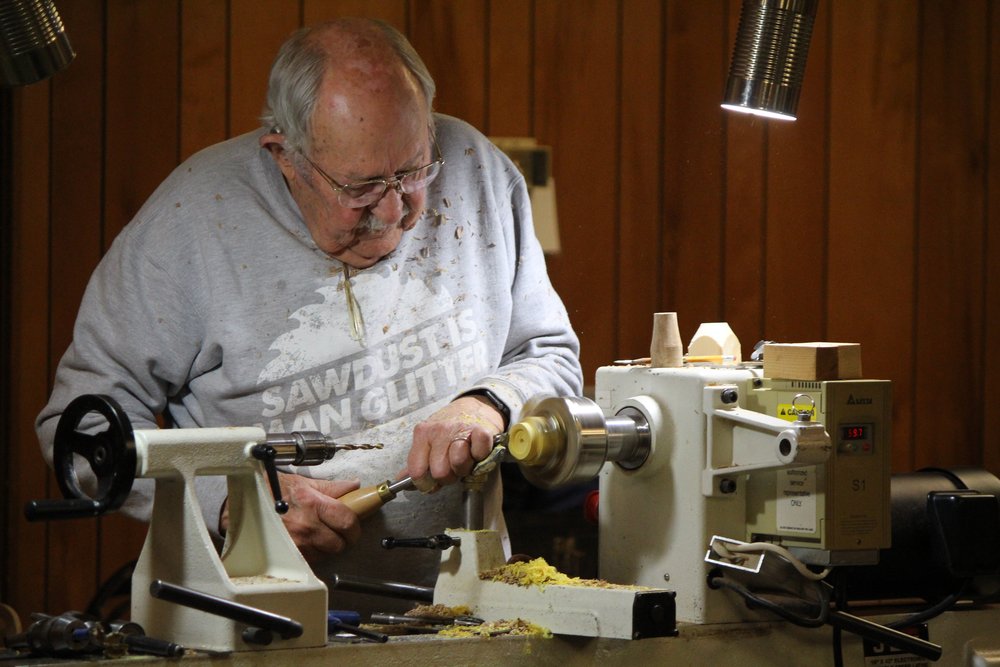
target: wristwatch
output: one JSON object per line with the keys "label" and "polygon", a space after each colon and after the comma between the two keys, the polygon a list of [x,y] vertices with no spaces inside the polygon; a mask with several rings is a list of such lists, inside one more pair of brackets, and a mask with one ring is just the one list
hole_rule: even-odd
{"label": "wristwatch", "polygon": [[498,396],[488,389],[478,388],[462,393],[461,396],[480,396],[484,398],[501,414],[503,421],[503,428],[505,432],[510,424],[511,417],[509,408]]}

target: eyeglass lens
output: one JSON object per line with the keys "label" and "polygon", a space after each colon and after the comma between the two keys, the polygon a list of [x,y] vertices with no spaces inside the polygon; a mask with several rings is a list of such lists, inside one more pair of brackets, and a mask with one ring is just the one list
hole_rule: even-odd
{"label": "eyeglass lens", "polygon": [[390,179],[382,179],[361,184],[346,185],[342,187],[339,193],[340,204],[350,207],[361,207],[369,205],[381,198],[386,189],[390,186],[397,187],[403,194],[412,194],[429,184],[439,173],[441,164],[438,160],[428,165],[396,176]]}

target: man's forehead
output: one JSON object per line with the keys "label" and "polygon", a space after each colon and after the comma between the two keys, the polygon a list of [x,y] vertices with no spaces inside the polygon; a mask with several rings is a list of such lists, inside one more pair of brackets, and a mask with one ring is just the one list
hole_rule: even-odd
{"label": "man's forehead", "polygon": [[427,137],[427,129],[430,123],[430,113],[420,99],[415,99],[412,95],[384,94],[365,94],[361,91],[333,89],[319,98],[313,112],[312,125],[314,141],[326,148],[341,144],[341,150],[360,144],[369,145],[387,142],[394,144],[421,142]]}
{"label": "man's forehead", "polygon": [[345,180],[353,183],[388,177],[395,173],[422,166],[427,162],[431,144],[430,130],[425,130],[405,136],[398,134],[391,141],[387,138],[370,142],[360,142],[314,141],[313,157],[321,162],[324,169]]}

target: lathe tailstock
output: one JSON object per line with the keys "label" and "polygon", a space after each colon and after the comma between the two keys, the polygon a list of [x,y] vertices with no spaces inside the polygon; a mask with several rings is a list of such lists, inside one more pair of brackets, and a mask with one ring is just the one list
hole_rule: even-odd
{"label": "lathe tailstock", "polygon": [[[331,459],[338,449],[378,447],[366,445],[338,445],[315,431],[271,435],[258,428],[246,427],[133,430],[122,408],[108,396],[84,395],[72,401],[59,421],[54,450],[54,469],[64,500],[34,500],[24,509],[29,520],[93,517],[119,508],[125,501],[137,476],[156,480],[152,517],[142,551],[132,576],[131,621],[140,624],[149,636],[164,638],[188,648],[221,652],[326,646],[328,595],[327,586],[314,575],[281,521],[280,514],[287,509],[277,479],[276,465],[314,465]],[[200,476],[224,476],[228,487],[229,526],[221,554],[215,548],[195,488],[195,479]]]}

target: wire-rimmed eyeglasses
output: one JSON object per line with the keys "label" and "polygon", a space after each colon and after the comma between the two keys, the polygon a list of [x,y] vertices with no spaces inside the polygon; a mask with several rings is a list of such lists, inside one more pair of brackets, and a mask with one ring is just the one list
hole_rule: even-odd
{"label": "wire-rimmed eyeglasses", "polygon": [[380,201],[389,187],[394,187],[402,194],[412,194],[426,187],[436,178],[445,162],[436,140],[434,144],[437,157],[430,163],[410,170],[398,172],[388,179],[377,178],[357,183],[347,184],[339,183],[323,170],[305,154],[301,153],[303,157],[337,193],[339,204],[349,208],[364,208]]}

